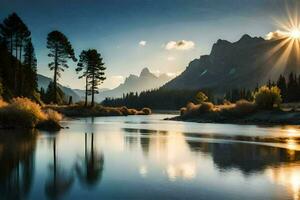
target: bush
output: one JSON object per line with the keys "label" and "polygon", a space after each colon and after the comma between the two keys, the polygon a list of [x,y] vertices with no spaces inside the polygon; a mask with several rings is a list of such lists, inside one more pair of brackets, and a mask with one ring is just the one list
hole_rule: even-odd
{"label": "bush", "polygon": [[196,99],[197,103],[202,103],[208,100],[208,97],[202,92],[198,92],[195,99]]}
{"label": "bush", "polygon": [[1,107],[0,112],[0,121],[3,126],[13,127],[18,126],[26,128],[33,128],[40,120],[44,120],[46,119],[46,115],[42,112],[41,107],[27,98],[18,98],[20,97],[13,99],[11,103],[3,107]]}
{"label": "bush", "polygon": [[261,109],[273,109],[274,105],[278,105],[280,104],[282,100],[280,92],[280,89],[276,86],[274,86],[270,88],[266,86],[263,86],[259,88],[259,89],[254,95],[255,104]]}
{"label": "bush", "polygon": [[232,107],[225,110],[224,108],[223,110],[223,114],[226,113],[235,117],[241,117],[254,113],[256,110],[256,105],[252,102],[250,102],[246,100],[238,100],[235,105]]}
{"label": "bush", "polygon": [[4,101],[4,100],[0,98],[0,108],[1,108],[8,105],[8,103]]}
{"label": "bush", "polygon": [[0,102],[0,124],[4,127],[15,128],[19,127],[20,128],[34,128],[40,123],[47,121],[51,121],[54,123],[58,124],[62,117],[57,112],[48,110],[47,112],[43,112],[41,108],[41,106],[27,98],[22,98],[18,97],[13,99],[10,104],[6,104],[5,102]]}
{"label": "bush", "polygon": [[185,107],[184,107],[180,109],[180,116],[182,116],[186,114],[187,110]]}
{"label": "bush", "polygon": [[213,111],[214,107],[214,104],[210,102],[204,102],[201,104],[200,105],[198,109],[198,112],[201,113],[205,113]]}
{"label": "bush", "polygon": [[144,114],[145,115],[150,115],[152,112],[150,108],[143,108],[142,111]]}

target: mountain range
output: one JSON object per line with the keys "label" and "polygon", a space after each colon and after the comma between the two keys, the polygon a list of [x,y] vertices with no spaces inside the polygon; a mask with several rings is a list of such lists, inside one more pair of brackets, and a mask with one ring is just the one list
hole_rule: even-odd
{"label": "mountain range", "polygon": [[139,76],[130,74],[125,80],[124,83],[121,84],[117,87],[113,89],[109,90],[103,91],[96,95],[96,100],[99,102],[103,100],[107,97],[122,97],[122,95],[131,92],[137,92],[139,93],[143,91],[159,88],[170,80],[171,80],[171,77],[167,76],[166,74],[162,74],[159,76],[157,76],[150,72],[148,68],[144,68],[141,72]]}
{"label": "mountain range", "polygon": [[[79,96],[78,93],[72,89],[68,87],[64,86],[60,84],[57,85],[62,89],[62,90],[66,96],[72,96],[72,98],[73,102],[77,102],[81,100],[80,94]],[[37,75],[38,83],[38,87],[39,89],[43,88],[46,91],[49,84],[52,79],[43,75],[39,74]],[[68,100],[67,98],[66,100]]]}
{"label": "mountain range", "polygon": [[200,89],[207,88],[211,89],[217,94],[223,95],[228,90],[235,88],[253,88],[257,85],[265,84],[270,79],[276,81],[280,74],[287,75],[292,71],[298,73],[300,72],[299,60],[297,47],[291,45],[291,43],[287,42],[283,39],[276,39],[266,40],[260,37],[252,37],[248,35],[243,35],[241,39],[233,43],[225,40],[218,40],[213,46],[209,55],[204,55],[190,62],[186,69],[178,76],[164,85],[162,88],[173,89]]}
{"label": "mountain range", "polygon": [[[98,103],[102,101],[107,97],[120,97],[124,94],[131,92],[140,92],[161,87],[164,84],[172,78],[164,74],[157,76],[150,72],[148,68],[144,68],[141,72],[139,76],[135,75],[131,75],[126,78],[124,82],[117,87],[113,89],[107,89],[105,88],[99,89],[99,94],[95,94],[95,99]],[[59,86],[67,96],[72,96],[74,102],[84,100],[85,90],[77,89],[72,89],[68,87],[59,84]],[[52,79],[42,75],[38,74],[38,87],[46,90],[49,84]]]}
{"label": "mountain range", "polygon": [[[131,75],[126,78],[124,82],[114,89],[101,89],[95,97],[96,101],[100,102],[107,97],[120,97],[124,94],[131,92],[139,92],[156,88],[175,89],[211,89],[217,95],[224,95],[228,90],[241,88],[252,89],[258,85],[264,84],[269,80],[277,80],[280,74],[287,75],[291,72],[300,73],[300,58],[297,46],[283,39],[276,39],[266,40],[261,37],[252,37],[246,34],[242,36],[237,42],[231,42],[219,39],[212,47],[210,54],[201,56],[199,59],[194,59],[179,76],[171,80],[171,78],[165,74],[157,76],[150,72],[148,68],[144,68],[141,72],[139,76],[135,75]],[[63,91],[69,96],[73,96],[73,101],[84,100],[84,90],[73,89],[60,85]],[[38,79],[39,87],[46,89],[51,79],[42,75],[38,75]]]}

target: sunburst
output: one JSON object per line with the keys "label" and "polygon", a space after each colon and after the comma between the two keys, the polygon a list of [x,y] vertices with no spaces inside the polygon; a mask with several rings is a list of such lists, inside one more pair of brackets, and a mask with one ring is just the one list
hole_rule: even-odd
{"label": "sunburst", "polygon": [[297,9],[293,11],[287,8],[286,17],[279,19],[275,19],[276,25],[279,30],[269,33],[266,37],[266,39],[271,40],[277,41],[276,45],[268,52],[266,52],[267,59],[271,59],[272,55],[280,53],[278,60],[276,60],[274,68],[270,72],[269,76],[273,77],[275,76],[279,76],[280,73],[283,73],[292,54],[297,60],[297,65],[300,64],[300,22],[298,14]]}

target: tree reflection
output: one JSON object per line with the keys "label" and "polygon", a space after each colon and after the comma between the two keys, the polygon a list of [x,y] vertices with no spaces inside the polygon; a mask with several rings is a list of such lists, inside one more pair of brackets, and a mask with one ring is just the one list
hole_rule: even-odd
{"label": "tree reflection", "polygon": [[76,165],[76,169],[77,175],[81,183],[89,187],[94,186],[98,184],[102,177],[104,161],[104,157],[102,153],[99,154],[96,150],[94,142],[94,136],[93,132],[91,135],[90,144],[90,150],[88,153],[87,134],[86,132],[85,134],[85,152],[84,159],[80,160]]}
{"label": "tree reflection", "polygon": [[241,143],[209,143],[193,141],[187,141],[192,151],[198,151],[211,154],[213,160],[216,165],[222,170],[234,168],[240,169],[243,173],[247,174],[252,173],[257,171],[261,171],[271,166],[278,166],[284,163],[290,163],[295,162],[300,160],[300,152],[296,151],[291,152],[291,150],[282,148],[260,145]]}
{"label": "tree reflection", "polygon": [[57,162],[56,138],[53,138],[53,163],[49,166],[50,171],[50,175],[47,181],[46,180],[45,190],[46,196],[51,199],[57,199],[66,193],[71,187],[73,183],[74,179],[74,177],[70,174],[66,173],[65,170],[62,169]]}
{"label": "tree reflection", "polygon": [[34,151],[35,153],[37,134],[32,131],[18,133],[11,131],[4,131],[6,133],[0,132],[0,197],[3,197],[3,199],[24,199],[29,193],[31,189],[33,180],[34,172]]}

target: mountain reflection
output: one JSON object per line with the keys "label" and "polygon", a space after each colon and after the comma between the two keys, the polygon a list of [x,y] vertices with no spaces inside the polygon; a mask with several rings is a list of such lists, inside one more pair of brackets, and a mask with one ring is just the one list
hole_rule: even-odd
{"label": "mountain reflection", "polygon": [[91,134],[90,145],[90,151],[88,151],[88,145],[87,141],[88,137],[87,138],[88,134],[85,133],[85,145],[84,143],[85,152],[84,159],[81,159],[76,165],[76,169],[77,175],[81,183],[82,183],[87,186],[94,186],[98,184],[101,179],[103,171],[104,157],[103,153],[99,154],[96,150],[96,148],[94,142],[94,134]]}
{"label": "mountain reflection", "polygon": [[[230,142],[218,142],[217,140],[213,142],[206,142],[198,138],[192,138],[182,133],[169,133],[151,130],[147,132],[145,129],[140,130],[124,129],[128,134],[125,135],[127,141],[132,141],[132,145],[136,146],[137,140],[140,141],[140,146],[143,153],[147,158],[161,163],[165,163],[165,170],[170,180],[176,179],[176,177],[191,178],[195,177],[196,173],[196,169],[195,160],[199,152],[199,156],[209,155],[217,168],[221,171],[233,169],[238,169],[246,175],[253,173],[260,172],[270,167],[275,167],[280,166],[283,164],[294,163],[300,160],[300,152],[292,149],[275,147],[264,145],[260,145],[248,143]],[[144,175],[147,170],[148,171],[147,167],[143,165],[140,170]],[[140,133],[138,134],[131,134],[133,133]]]}
{"label": "mountain reflection", "polygon": [[5,131],[5,133],[0,131],[0,194],[3,199],[22,199],[26,197],[29,193],[31,189],[33,180],[34,172],[34,154],[36,147],[37,134],[34,132],[24,132],[20,133],[13,131]]}

